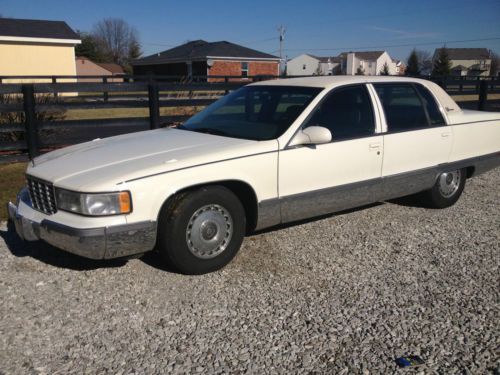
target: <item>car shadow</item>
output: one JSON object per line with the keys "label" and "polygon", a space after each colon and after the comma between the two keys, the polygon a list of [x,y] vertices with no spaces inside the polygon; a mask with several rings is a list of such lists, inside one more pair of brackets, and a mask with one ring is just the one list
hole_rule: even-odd
{"label": "car shadow", "polygon": [[127,259],[94,260],[86,258],[60,250],[42,241],[29,242],[21,239],[15,231],[14,225],[9,221],[7,224],[7,230],[0,230],[0,236],[4,241],[7,247],[12,254],[17,257],[31,257],[39,261],[52,266],[60,268],[65,268],[78,271],[85,271],[103,268],[108,268],[121,267],[127,263]]}

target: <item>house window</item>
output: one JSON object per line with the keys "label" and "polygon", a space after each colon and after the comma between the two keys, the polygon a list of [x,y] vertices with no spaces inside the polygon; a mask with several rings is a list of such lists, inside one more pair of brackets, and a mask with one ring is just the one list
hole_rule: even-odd
{"label": "house window", "polygon": [[306,70],[306,64],[303,64],[302,69],[305,70]]}
{"label": "house window", "polygon": [[249,68],[248,66],[248,62],[242,62],[241,65],[241,76],[244,77],[248,77]]}
{"label": "house window", "polygon": [[368,65],[370,69],[371,67],[372,69],[372,62],[370,61]]}

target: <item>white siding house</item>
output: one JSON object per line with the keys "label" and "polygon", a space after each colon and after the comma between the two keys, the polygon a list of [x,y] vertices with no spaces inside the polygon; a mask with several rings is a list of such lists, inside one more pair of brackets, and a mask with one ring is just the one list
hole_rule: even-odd
{"label": "white siding house", "polygon": [[389,75],[398,75],[397,63],[393,61],[393,60],[386,51],[368,51],[366,52],[353,52],[340,54],[346,56],[345,74],[350,75],[356,75],[359,68],[363,73],[365,75],[380,75],[381,71],[386,63],[389,68]]}
{"label": "white siding house", "polygon": [[334,75],[340,67],[340,59],[337,57],[322,57],[306,54],[302,54],[292,59],[287,62],[287,76],[294,76],[327,75]]}

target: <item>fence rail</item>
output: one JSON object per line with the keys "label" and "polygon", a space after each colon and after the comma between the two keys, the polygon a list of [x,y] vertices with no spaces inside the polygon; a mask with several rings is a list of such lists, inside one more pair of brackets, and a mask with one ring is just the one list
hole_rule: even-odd
{"label": "fence rail", "polygon": [[[124,82],[109,81],[117,76],[0,76],[0,163],[36,156],[44,151],[100,137],[148,129],[154,129],[171,124],[185,121],[192,113],[183,113],[182,108],[197,108],[207,106],[226,93],[252,82],[266,79],[287,78],[291,77],[259,76],[252,77],[228,76],[196,76],[187,78],[179,76],[124,76],[119,76]],[[443,87],[449,94],[474,95],[479,96],[477,109],[485,109],[488,94],[500,93],[500,77],[481,77],[472,79],[468,77],[420,77],[431,79]],[[105,113],[120,110],[134,113],[126,117],[117,117]],[[64,118],[70,112],[92,113],[82,118]],[[14,80],[43,80],[48,82],[26,83],[8,83]],[[95,79],[101,82],[77,82],[77,79]],[[51,117],[50,113],[64,113],[59,117]],[[96,116],[96,112],[103,112]]]}

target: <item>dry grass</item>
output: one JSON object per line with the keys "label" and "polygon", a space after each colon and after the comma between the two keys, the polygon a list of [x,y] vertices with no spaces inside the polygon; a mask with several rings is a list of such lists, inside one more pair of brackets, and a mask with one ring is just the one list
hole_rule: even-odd
{"label": "dry grass", "polygon": [[[65,114],[65,119],[68,120],[99,119],[118,118],[145,117],[149,117],[149,108],[112,108],[110,109],[78,109],[68,110]],[[200,106],[198,107],[165,107],[160,109],[160,116],[189,115],[193,115],[205,107]]]}
{"label": "dry grass", "polygon": [[26,163],[14,163],[12,164],[0,164],[0,220],[7,220],[7,215],[6,205],[9,200],[15,202],[16,196],[19,191],[25,183],[25,179],[24,175],[26,168]]}

